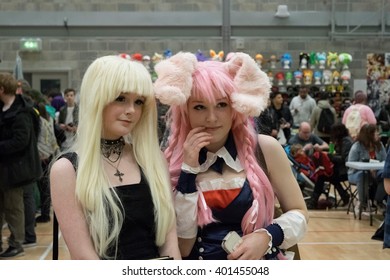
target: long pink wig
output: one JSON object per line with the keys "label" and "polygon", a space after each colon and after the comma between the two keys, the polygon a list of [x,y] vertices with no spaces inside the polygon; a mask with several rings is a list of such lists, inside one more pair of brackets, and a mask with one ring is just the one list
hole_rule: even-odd
{"label": "long pink wig", "polygon": [[[208,100],[212,102],[221,97],[227,97],[233,109],[232,120],[232,130],[234,141],[241,144],[236,146],[239,160],[244,167],[254,198],[252,205],[243,218],[241,226],[245,235],[256,229],[262,228],[270,224],[273,218],[274,206],[274,193],[271,185],[265,173],[259,165],[255,156],[255,151],[257,143],[257,135],[247,116],[257,116],[266,107],[270,89],[269,80],[265,73],[260,70],[253,59],[247,55],[242,53],[233,54],[229,61],[225,62],[210,61],[198,62],[188,53],[179,53],[170,59],[159,63],[156,67],[158,78],[155,83],[156,96],[161,102],[171,105],[171,133],[169,139],[169,144],[165,152],[168,161],[172,186],[177,185],[183,159],[183,144],[187,135],[191,129],[188,116],[187,101],[189,96]],[[205,203],[201,193],[198,202],[198,224],[202,226],[214,222],[211,210]]]}

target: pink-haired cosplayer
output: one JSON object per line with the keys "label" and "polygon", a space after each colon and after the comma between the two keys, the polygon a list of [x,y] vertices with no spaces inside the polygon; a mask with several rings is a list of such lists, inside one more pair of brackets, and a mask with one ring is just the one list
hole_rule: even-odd
{"label": "pink-haired cosplayer", "polygon": [[[284,258],[282,251],[297,243],[303,236],[306,230],[307,212],[300,190],[293,176],[284,151],[276,140],[269,136],[257,135],[248,117],[257,116],[265,109],[271,86],[267,75],[259,69],[254,60],[249,55],[242,53],[233,53],[227,62],[210,61],[198,62],[194,54],[181,52],[156,65],[157,79],[154,85],[156,96],[162,103],[170,105],[170,129],[169,144],[165,151],[169,166],[172,185],[175,189],[175,204],[179,242],[182,256],[191,259],[267,259]],[[222,238],[230,231],[236,231],[243,236],[243,241],[229,256],[221,247]],[[274,219],[275,194],[284,212],[281,217]],[[263,156],[268,170],[267,175],[259,164],[256,155],[260,152]],[[223,142],[219,143],[216,139],[222,134]]]}

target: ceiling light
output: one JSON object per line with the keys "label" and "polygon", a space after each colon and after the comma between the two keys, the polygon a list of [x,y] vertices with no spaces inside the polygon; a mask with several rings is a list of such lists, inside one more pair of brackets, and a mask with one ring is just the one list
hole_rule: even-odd
{"label": "ceiling light", "polygon": [[286,5],[278,5],[277,10],[275,14],[275,17],[282,18],[287,18],[291,15],[290,14],[288,10],[288,6]]}

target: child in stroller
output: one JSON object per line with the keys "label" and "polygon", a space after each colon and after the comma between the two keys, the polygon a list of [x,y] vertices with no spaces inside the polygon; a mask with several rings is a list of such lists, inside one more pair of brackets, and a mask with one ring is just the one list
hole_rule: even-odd
{"label": "child in stroller", "polygon": [[[294,144],[289,147],[289,152],[286,151],[292,164],[298,175],[297,178],[299,184],[300,182],[301,189],[306,199],[308,209],[327,208],[331,208],[334,203],[328,196],[329,190],[325,188],[325,182],[329,180],[333,173],[333,164],[326,153],[317,151],[311,156],[309,156],[305,153],[301,144]],[[325,200],[319,200],[322,193],[326,193],[327,199]],[[307,183],[309,179],[312,183]],[[309,184],[309,188],[305,187]]]}

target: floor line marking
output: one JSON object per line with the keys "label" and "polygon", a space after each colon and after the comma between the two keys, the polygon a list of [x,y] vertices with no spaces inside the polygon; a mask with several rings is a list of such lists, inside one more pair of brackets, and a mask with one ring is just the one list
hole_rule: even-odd
{"label": "floor line marking", "polygon": [[[52,250],[53,248],[53,242],[51,242],[43,253],[39,259],[40,260],[45,260],[46,258]],[[59,232],[58,236],[58,240],[59,240],[61,236],[61,232]]]}

